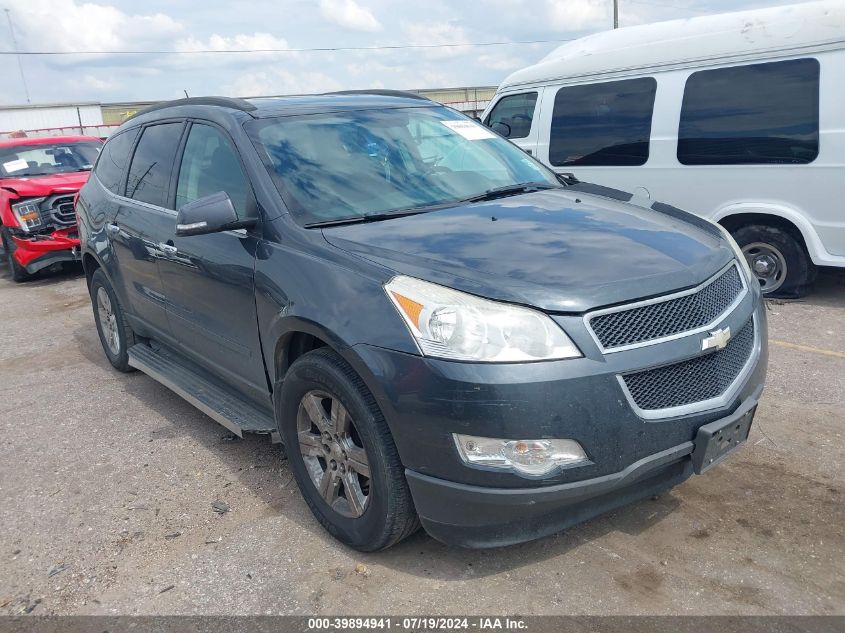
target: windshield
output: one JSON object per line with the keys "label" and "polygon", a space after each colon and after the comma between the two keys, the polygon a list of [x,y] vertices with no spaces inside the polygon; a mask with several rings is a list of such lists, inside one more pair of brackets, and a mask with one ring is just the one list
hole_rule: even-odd
{"label": "windshield", "polygon": [[95,141],[87,142],[50,143],[0,147],[0,177],[22,177],[91,170],[102,144]]}
{"label": "windshield", "polygon": [[554,174],[509,142],[492,133],[489,129],[446,107],[367,110],[284,117],[250,121],[246,127],[256,147],[264,156],[279,191],[289,208],[307,224],[349,219],[455,203],[496,189],[528,183],[545,187],[560,186]]}

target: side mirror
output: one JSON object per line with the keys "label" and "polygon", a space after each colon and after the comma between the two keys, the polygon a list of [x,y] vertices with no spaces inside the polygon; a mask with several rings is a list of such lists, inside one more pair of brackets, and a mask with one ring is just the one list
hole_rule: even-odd
{"label": "side mirror", "polygon": [[493,131],[497,133],[508,139],[511,133],[511,128],[508,124],[501,122],[495,122],[490,126]]}
{"label": "side mirror", "polygon": [[221,191],[187,203],[177,211],[176,226],[176,236],[200,235],[253,226],[256,222],[256,218],[244,219],[239,219],[229,196],[225,192]]}

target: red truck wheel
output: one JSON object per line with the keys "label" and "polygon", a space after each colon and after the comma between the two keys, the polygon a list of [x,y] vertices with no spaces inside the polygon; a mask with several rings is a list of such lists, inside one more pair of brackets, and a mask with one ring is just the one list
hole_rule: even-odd
{"label": "red truck wheel", "polygon": [[18,282],[23,282],[32,278],[31,274],[27,272],[25,268],[16,261],[13,254],[16,247],[9,233],[8,229],[4,227],[2,230],[2,239],[7,261],[13,281]]}

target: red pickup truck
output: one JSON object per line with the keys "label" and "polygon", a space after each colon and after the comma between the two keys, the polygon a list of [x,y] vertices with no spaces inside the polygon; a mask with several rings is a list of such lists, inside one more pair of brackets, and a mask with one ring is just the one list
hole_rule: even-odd
{"label": "red pickup truck", "polygon": [[64,136],[48,138],[20,138],[0,140],[0,226],[3,244],[12,277],[15,281],[24,281],[36,272],[59,262],[76,260],[80,251],[74,207],[74,196],[85,183],[103,143],[97,138],[78,136]]}

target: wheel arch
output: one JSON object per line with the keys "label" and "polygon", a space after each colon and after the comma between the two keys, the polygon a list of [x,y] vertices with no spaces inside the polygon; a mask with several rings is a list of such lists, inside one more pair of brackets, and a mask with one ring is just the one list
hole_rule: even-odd
{"label": "wheel arch", "polygon": [[286,318],[284,331],[277,339],[273,348],[272,366],[268,358],[268,370],[272,371],[271,380],[273,387],[273,396],[274,406],[278,410],[279,405],[278,398],[281,392],[280,386],[286,372],[296,359],[312,350],[326,347],[332,350],[347,362],[359,376],[378,404],[383,410],[384,394],[377,379],[363,358],[359,355],[354,346],[350,345],[335,333],[314,321],[291,316]]}
{"label": "wheel arch", "polygon": [[725,207],[717,212],[712,219],[730,232],[734,232],[741,227],[756,224],[777,227],[787,232],[795,238],[804,249],[815,264],[825,259],[826,252],[814,228],[805,215],[789,207],[778,205],[747,204],[743,203]]}

